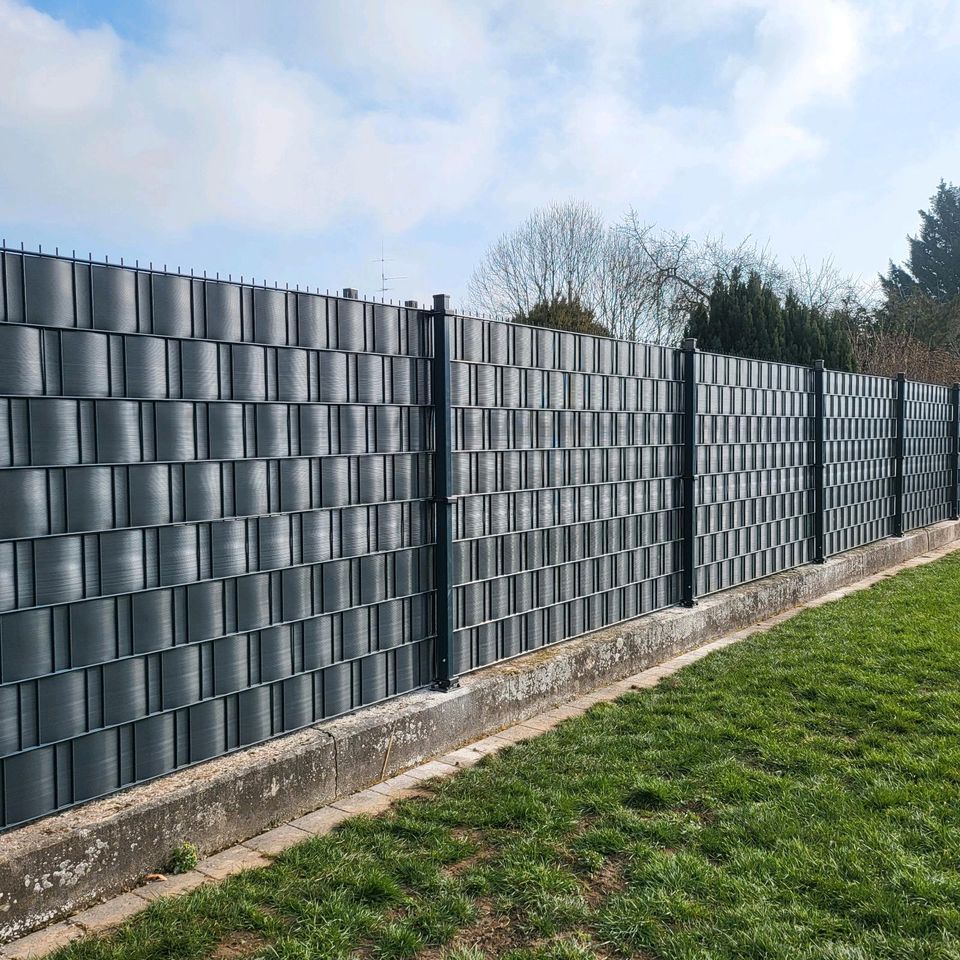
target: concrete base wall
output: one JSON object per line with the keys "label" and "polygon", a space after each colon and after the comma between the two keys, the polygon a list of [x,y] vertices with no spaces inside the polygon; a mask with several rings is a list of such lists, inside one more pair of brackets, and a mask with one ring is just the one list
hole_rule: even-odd
{"label": "concrete base wall", "polygon": [[189,839],[206,855],[252,837],[279,822],[295,818],[429,759],[534,715],[581,694],[636,673],[657,663],[960,539],[960,521],[951,521],[843,554],[822,565],[809,565],[709,597],[693,609],[673,608],[473,673],[451,692],[419,692],[184,771],[0,835],[0,944],[136,885],[144,874],[160,869],[174,846]]}

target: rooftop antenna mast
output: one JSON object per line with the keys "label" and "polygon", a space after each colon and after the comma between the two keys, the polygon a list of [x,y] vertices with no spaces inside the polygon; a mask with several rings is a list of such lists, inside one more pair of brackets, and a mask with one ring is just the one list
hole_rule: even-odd
{"label": "rooftop antenna mast", "polygon": [[404,276],[387,276],[385,270],[385,264],[388,262],[393,262],[393,260],[384,256],[384,243],[381,239],[381,255],[373,261],[380,263],[380,277],[381,281],[380,288],[381,299],[385,296],[386,292],[392,291],[394,289],[387,286],[388,282],[407,278]]}

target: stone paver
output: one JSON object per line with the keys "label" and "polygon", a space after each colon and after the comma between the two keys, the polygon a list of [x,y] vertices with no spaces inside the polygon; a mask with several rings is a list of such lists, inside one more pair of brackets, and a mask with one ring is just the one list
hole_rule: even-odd
{"label": "stone paver", "polygon": [[80,927],[67,922],[60,922],[31,934],[14,942],[5,945],[0,948],[3,957],[12,960],[25,960],[42,957],[80,938],[84,932]]}
{"label": "stone paver", "polygon": [[300,829],[312,835],[325,835],[350,816],[348,812],[328,805],[292,821],[291,825]]}
{"label": "stone paver", "polygon": [[380,783],[374,785],[370,789],[383,794],[393,800],[406,797],[427,795],[421,782],[406,774],[400,774]]}
{"label": "stone paver", "polygon": [[211,877],[194,870],[178,875],[171,875],[162,881],[153,881],[143,884],[134,891],[138,895],[149,902],[164,896],[174,896],[189,892],[206,883],[212,882]]}
{"label": "stone paver", "polygon": [[353,815],[363,814],[373,816],[387,809],[392,802],[392,798],[372,788],[368,788],[350,796],[335,801],[332,806]]}
{"label": "stone paver", "polygon": [[553,720],[544,719],[543,715],[531,718],[522,722],[521,726],[527,727],[540,733],[547,732],[555,728],[561,722],[559,719]]}
{"label": "stone paver", "polygon": [[406,775],[420,781],[424,781],[436,778],[445,778],[454,775],[457,771],[457,767],[439,760],[432,760],[406,771]]}
{"label": "stone paver", "polygon": [[546,722],[550,722],[553,726],[557,726],[568,719],[568,715],[564,712],[564,708],[560,707],[556,707],[539,715],[534,719]]}
{"label": "stone paver", "polygon": [[654,676],[641,673],[632,678],[632,688],[640,690],[651,688],[659,684],[660,676]]}
{"label": "stone paver", "polygon": [[312,834],[286,823],[244,842],[243,846],[247,847],[267,856],[276,856],[297,843],[302,842],[310,838]]}
{"label": "stone paver", "polygon": [[540,736],[541,731],[532,728],[523,724],[518,724],[498,732],[497,736],[510,742],[517,743]]}
{"label": "stone paver", "polygon": [[587,711],[587,706],[574,706],[571,704],[566,704],[550,712],[553,715],[557,715],[561,721],[569,719],[574,719],[583,715]]}
{"label": "stone paver", "polygon": [[94,932],[119,925],[132,916],[141,911],[147,906],[147,901],[135,892],[129,892],[87,909],[71,917],[70,922],[82,927],[85,932]]}
{"label": "stone paver", "polygon": [[446,754],[439,758],[444,762],[462,768],[466,768],[474,766],[482,760],[485,754],[470,747],[465,747]]}
{"label": "stone paver", "polygon": [[201,860],[197,867],[197,871],[216,880],[220,880],[244,870],[268,866],[272,860],[262,854],[242,844],[238,844],[219,853]]}
{"label": "stone paver", "polygon": [[493,755],[513,746],[512,742],[498,736],[494,734],[486,736],[481,740],[477,741],[469,746],[469,749],[479,753],[483,756]]}

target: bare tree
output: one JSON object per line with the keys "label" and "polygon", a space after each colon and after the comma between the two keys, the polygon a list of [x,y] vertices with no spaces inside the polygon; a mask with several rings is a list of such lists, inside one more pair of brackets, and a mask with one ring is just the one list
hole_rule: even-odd
{"label": "bare tree", "polygon": [[615,337],[630,340],[654,340],[656,331],[650,329],[646,322],[645,300],[647,293],[641,272],[642,266],[628,237],[619,229],[607,230],[598,273],[598,280],[594,294],[593,308],[597,317]]}
{"label": "bare tree", "polygon": [[516,229],[502,236],[490,248],[473,274],[468,291],[471,308],[501,318],[530,315],[540,304],[561,301],[580,304],[612,335],[627,339],[657,338],[659,332],[647,324],[645,301],[649,295],[641,272],[644,267],[628,234],[620,228],[607,228],[600,212],[582,202],[570,201],[537,210]]}
{"label": "bare tree", "polygon": [[577,298],[593,310],[602,266],[606,227],[600,213],[583,202],[572,201],[538,209],[516,229],[500,237],[487,252],[470,280],[469,297],[473,308],[500,318],[529,313],[538,303]]}
{"label": "bare tree", "polygon": [[835,310],[854,310],[860,307],[871,309],[879,303],[879,291],[876,283],[868,284],[862,278],[845,274],[836,264],[832,256],[826,258],[817,265],[812,264],[804,257],[794,259],[790,270],[785,272],[780,284],[792,290],[805,305],[825,313]]}
{"label": "bare tree", "polygon": [[730,246],[722,236],[697,240],[688,235],[660,228],[641,220],[635,211],[630,211],[617,229],[629,251],[633,266],[628,282],[635,290],[631,302],[638,311],[637,326],[644,338],[663,343],[675,342],[681,335],[692,309],[706,301],[717,275],[728,281],[736,268],[745,273],[755,271],[778,287],[783,272],[768,250],[749,238]]}

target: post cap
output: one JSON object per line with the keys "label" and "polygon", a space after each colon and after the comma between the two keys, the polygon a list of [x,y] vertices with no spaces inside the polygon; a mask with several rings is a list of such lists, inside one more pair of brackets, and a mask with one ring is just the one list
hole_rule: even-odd
{"label": "post cap", "polygon": [[825,370],[825,361],[820,359],[815,360],[813,365],[814,369],[819,370]]}
{"label": "post cap", "polygon": [[355,288],[344,287],[342,293],[343,298],[355,300],[358,299],[358,290]]}
{"label": "post cap", "polygon": [[697,346],[697,338],[685,338],[682,342],[682,348],[687,351],[696,350]]}
{"label": "post cap", "polygon": [[442,312],[444,313],[449,312],[450,302],[450,296],[445,294],[434,294],[433,299],[433,310],[438,313]]}

